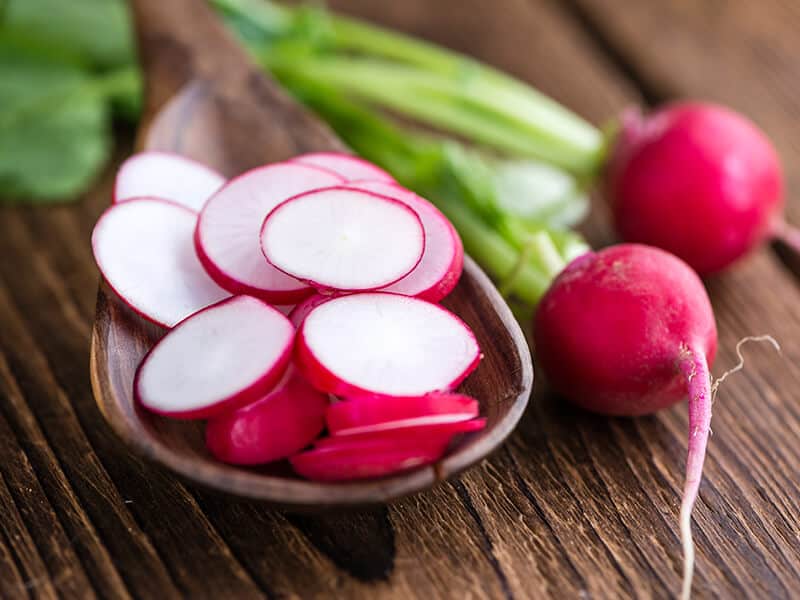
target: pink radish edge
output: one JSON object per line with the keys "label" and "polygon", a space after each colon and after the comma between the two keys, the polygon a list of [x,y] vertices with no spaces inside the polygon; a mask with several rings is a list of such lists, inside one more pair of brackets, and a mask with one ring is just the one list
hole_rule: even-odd
{"label": "pink radish edge", "polygon": [[184,420],[205,419],[212,418],[240,408],[261,398],[271,390],[282,377],[291,360],[293,344],[293,337],[289,337],[288,342],[280,354],[266,372],[244,387],[229,395],[226,399],[198,409],[183,411],[171,411],[158,409],[143,401],[140,391],[142,373],[146,364],[162,342],[182,325],[202,314],[229,303],[237,302],[247,298],[258,302],[288,322],[286,317],[267,303],[251,296],[233,296],[206,307],[189,316],[180,322],[168,333],[149,349],[139,364],[133,380],[134,401],[148,411],[167,417]]}
{"label": "pink radish edge", "polygon": [[374,164],[359,157],[350,154],[331,152],[317,152],[304,154],[294,157],[289,161],[325,169],[340,175],[345,181],[368,180],[374,180],[394,183],[395,179],[387,172]]}
{"label": "pink radish edge", "polygon": [[[307,283],[315,289],[324,292],[343,292],[352,293],[377,291],[390,286],[401,280],[414,270],[420,263],[423,257],[426,245],[425,230],[419,215],[407,204],[392,197],[365,190],[349,187],[345,184],[341,184],[303,192],[289,198],[275,206],[266,217],[262,223],[259,236],[262,253],[269,264],[286,275]],[[417,222],[421,235],[421,246],[416,259],[404,273],[387,281],[383,281],[367,287],[349,288],[336,287],[313,279],[298,276],[290,272],[286,268],[275,264],[264,247],[265,233],[270,224],[270,220],[292,203],[321,193],[334,192],[337,191],[354,192],[380,200],[401,208]]]}

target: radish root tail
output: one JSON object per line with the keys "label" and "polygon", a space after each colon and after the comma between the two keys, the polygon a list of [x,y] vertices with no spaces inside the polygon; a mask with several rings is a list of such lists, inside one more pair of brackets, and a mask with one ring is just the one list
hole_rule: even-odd
{"label": "radish root tail", "polygon": [[738,359],[738,363],[713,381],[711,389],[712,395],[712,403],[716,396],[719,387],[727,377],[743,369],[745,361],[741,351],[743,345],[750,342],[767,342],[771,344],[779,354],[781,352],[781,348],[778,342],[770,335],[760,335],[758,336],[748,336],[743,338],[738,341],[735,349]]}

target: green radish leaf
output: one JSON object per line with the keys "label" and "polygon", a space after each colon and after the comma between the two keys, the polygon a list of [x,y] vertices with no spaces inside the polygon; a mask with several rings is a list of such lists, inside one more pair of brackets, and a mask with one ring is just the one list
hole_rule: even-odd
{"label": "green radish leaf", "polygon": [[73,198],[88,187],[107,157],[110,150],[107,105],[94,80],[74,64],[54,62],[51,58],[9,42],[0,36],[0,196],[7,200],[23,198],[55,201]]}

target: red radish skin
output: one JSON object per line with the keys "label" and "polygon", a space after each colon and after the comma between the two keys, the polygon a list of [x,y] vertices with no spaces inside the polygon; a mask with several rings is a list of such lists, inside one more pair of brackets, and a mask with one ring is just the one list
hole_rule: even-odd
{"label": "red radish skin", "polygon": [[107,284],[124,303],[140,316],[162,327],[169,328],[196,311],[229,296],[228,292],[217,285],[207,274],[198,260],[193,247],[192,236],[197,218],[196,213],[181,205],[166,200],[151,198],[139,198],[112,205],[99,217],[92,234],[92,249],[97,264]]}
{"label": "red radish skin", "polygon": [[166,152],[149,151],[136,154],[127,159],[119,168],[115,181],[113,199],[115,203],[139,197],[156,197],[175,202],[197,212],[201,210],[207,199],[226,183],[225,177],[209,167],[180,155]]}
{"label": "red radish skin", "polygon": [[338,296],[340,294],[324,294],[316,293],[295,306],[288,315],[289,319],[296,328],[299,328],[306,316],[316,307]]}
{"label": "red radish skin", "polygon": [[378,181],[351,183],[348,187],[369,191],[393,198],[406,204],[419,215],[425,231],[425,250],[420,262],[412,272],[397,282],[383,289],[390,292],[413,296],[432,302],[439,302],[451,292],[458,282],[463,268],[463,244],[453,225],[431,202],[396,184]]}
{"label": "red radish skin", "polygon": [[478,416],[479,409],[478,402],[469,396],[453,393],[434,392],[418,398],[367,398],[340,402],[330,406],[326,415],[326,424],[331,435],[351,435],[435,424],[451,424],[470,420]]}
{"label": "red radish skin", "polygon": [[595,253],[588,253],[572,261],[555,280],[538,307],[534,324],[534,339],[539,361],[552,387],[576,404],[588,410],[608,415],[635,416],[649,414],[689,398],[689,435],[685,485],[681,506],[681,532],[684,549],[685,570],[684,589],[690,587],[694,560],[690,523],[691,513],[697,497],[708,438],[711,415],[711,378],[708,370],[715,356],[717,345],[716,327],[710,302],[700,279],[684,261],[659,249],[635,244],[620,244]]}
{"label": "red radish skin", "polygon": [[363,180],[374,181],[395,182],[394,178],[387,172],[373,164],[360,158],[347,154],[322,152],[320,153],[309,153],[295,157],[290,161],[326,169],[338,174],[347,181],[359,181]]}
{"label": "red radish skin", "polygon": [[198,257],[208,273],[219,285],[233,293],[252,295],[274,304],[294,304],[314,293],[313,288],[278,270],[265,261],[259,246],[259,231],[265,218],[273,208],[288,198],[310,190],[341,184],[342,178],[331,172],[311,166],[292,163],[276,163],[251,170],[231,180],[209,199],[200,214],[194,236],[194,242]]}
{"label": "red radish skin", "polygon": [[466,420],[447,422],[434,422],[408,426],[395,426],[391,428],[355,433],[344,431],[333,434],[329,437],[320,439],[314,442],[315,447],[323,447],[333,443],[333,441],[368,442],[376,439],[387,440],[394,440],[401,442],[410,439],[445,439],[450,440],[458,434],[475,432],[484,429],[487,421],[485,418],[473,418]]}
{"label": "red radish skin", "polygon": [[617,231],[625,241],[644,243],[662,248],[680,257],[700,274],[705,275],[720,271],[772,236],[782,236],[787,230],[781,216],[783,205],[783,177],[779,158],[766,136],[751,122],[735,112],[717,105],[692,102],[684,102],[667,105],[644,118],[638,111],[629,111],[623,116],[622,126],[609,166],[606,188]]}
{"label": "red radish skin", "polygon": [[235,296],[201,310],[181,322],[153,346],[140,363],[134,378],[134,397],[141,406],[160,415],[180,419],[207,419],[229,412],[256,401],[268,393],[282,377],[290,361],[295,330],[285,316],[261,300],[247,296]]}
{"label": "red radish skin", "polygon": [[425,247],[425,235],[421,220],[415,211],[402,202],[370,192],[342,187],[330,187],[300,194],[286,200],[274,208],[264,220],[260,235],[261,247],[264,256],[273,267],[320,290],[366,291],[383,288],[403,278],[420,263]]}
{"label": "red radish skin", "polygon": [[477,341],[468,326],[459,318],[442,307],[415,298],[382,292],[372,292],[338,297],[319,306],[309,313],[298,330],[294,354],[296,364],[316,388],[343,398],[414,398],[431,392],[453,390],[477,367],[482,357]]}
{"label": "red radish skin", "polygon": [[230,464],[253,465],[280,460],[300,451],[311,443],[324,429],[324,417],[328,404],[328,396],[317,391],[290,366],[281,382],[263,398],[238,410],[210,420],[206,427],[206,444],[213,457]]}

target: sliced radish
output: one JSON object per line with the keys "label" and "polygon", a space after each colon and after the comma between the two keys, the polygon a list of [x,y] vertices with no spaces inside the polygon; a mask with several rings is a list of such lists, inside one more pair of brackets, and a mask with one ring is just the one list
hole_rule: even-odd
{"label": "sliced radish", "polygon": [[420,219],[414,211],[399,201],[369,192],[339,187],[331,187],[298,195],[277,206],[264,221],[261,233],[261,246],[265,257],[276,268],[319,289],[354,290],[369,290],[385,287],[405,276],[420,262],[425,246],[424,232]]}
{"label": "sliced radish", "polygon": [[348,183],[348,187],[369,191],[393,198],[404,203],[417,213],[421,220],[425,233],[425,250],[421,261],[413,271],[403,278],[383,290],[418,297],[431,302],[438,302],[450,293],[457,283],[462,271],[463,263],[463,247],[460,237],[451,223],[431,202],[396,184],[378,181]]}
{"label": "sliced radish", "polygon": [[397,444],[441,443],[446,447],[457,434],[482,430],[485,426],[486,418],[474,418],[457,422],[433,423],[414,426],[399,427],[392,429],[370,431],[348,434],[338,434],[316,440],[313,445],[318,448],[328,447],[340,443],[370,445],[377,440],[384,441],[392,441]]}
{"label": "sliced radish", "polygon": [[291,161],[327,169],[342,176],[347,181],[357,181],[364,180],[394,182],[394,178],[387,172],[373,164],[360,158],[348,154],[323,152],[321,153],[311,153],[294,157]]}
{"label": "sliced radish", "polygon": [[316,307],[336,297],[336,294],[324,294],[316,293],[295,306],[288,315],[288,317],[294,326],[297,328],[301,325],[306,316]]}
{"label": "sliced radish", "polygon": [[102,275],[119,297],[135,311],[147,319],[167,328],[200,309],[229,296],[228,292],[218,286],[207,274],[198,260],[193,248],[192,237],[197,217],[190,209],[172,202],[154,198],[139,198],[113,205],[105,211],[96,224],[92,236],[93,253]]}
{"label": "sliced radish", "polygon": [[321,481],[343,481],[385,476],[436,462],[443,455],[447,444],[410,444],[398,445],[393,439],[381,442],[377,441],[366,447],[360,444],[338,444],[312,450],[295,455],[289,459],[296,472],[305,478]]}
{"label": "sliced radish", "polygon": [[466,421],[477,417],[479,410],[478,401],[462,394],[434,392],[417,398],[366,398],[341,402],[331,406],[326,413],[326,423],[331,435],[347,435],[376,432],[435,424],[448,424]]}
{"label": "sliced radish", "polygon": [[180,323],[158,342],[143,359],[134,379],[134,395],[144,408],[165,416],[187,419],[209,418],[240,407],[263,397],[282,376],[289,362],[295,330],[286,317],[267,304],[253,297],[235,296],[200,311]]}
{"label": "sliced radish", "polygon": [[324,416],[328,403],[328,396],[316,390],[293,368],[289,367],[281,382],[263,398],[238,410],[223,415],[209,421],[206,428],[206,444],[211,453],[219,460],[233,464],[260,464],[285,458],[301,450],[320,434],[324,427]]}
{"label": "sliced radish", "polygon": [[313,292],[312,288],[272,267],[264,258],[259,247],[259,231],[265,218],[273,208],[288,198],[307,191],[340,184],[342,180],[338,175],[315,167],[291,163],[280,163],[254,169],[230,181],[208,200],[199,217],[195,234],[196,249],[202,263],[214,280],[231,292],[253,295],[275,304],[290,304],[300,301]]}
{"label": "sliced radish", "polygon": [[151,151],[133,155],[124,162],[117,173],[114,190],[114,203],[138,197],[155,197],[173,201],[195,211],[200,211],[207,199],[225,184],[225,178],[219,173],[207,166],[177,154]]}
{"label": "sliced radish", "polygon": [[456,316],[440,306],[411,297],[381,292],[342,296],[326,302],[310,312],[299,329],[295,353],[298,365],[316,388],[345,398],[370,397],[418,397],[433,391],[454,389],[479,363],[481,356],[477,341],[468,326]]}

